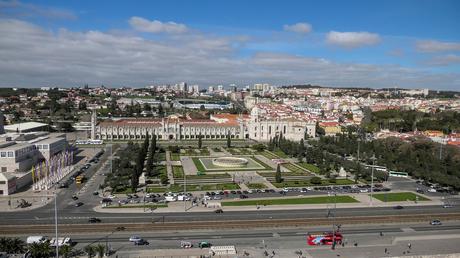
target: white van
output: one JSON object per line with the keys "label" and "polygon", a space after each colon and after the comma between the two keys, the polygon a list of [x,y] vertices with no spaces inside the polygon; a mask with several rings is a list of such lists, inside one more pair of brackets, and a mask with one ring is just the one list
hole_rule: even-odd
{"label": "white van", "polygon": [[26,242],[27,244],[42,243],[46,242],[48,239],[44,236],[29,236],[28,238],[27,236]]}
{"label": "white van", "polygon": [[174,196],[167,196],[166,195],[165,200],[169,202],[173,202],[177,201],[177,198]]}

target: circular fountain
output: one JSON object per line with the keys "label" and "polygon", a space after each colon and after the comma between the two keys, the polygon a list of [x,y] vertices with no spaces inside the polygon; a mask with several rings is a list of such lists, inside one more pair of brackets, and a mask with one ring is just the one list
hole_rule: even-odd
{"label": "circular fountain", "polygon": [[212,160],[213,165],[220,167],[237,168],[242,167],[246,167],[248,163],[248,160],[244,158],[238,157],[220,157]]}

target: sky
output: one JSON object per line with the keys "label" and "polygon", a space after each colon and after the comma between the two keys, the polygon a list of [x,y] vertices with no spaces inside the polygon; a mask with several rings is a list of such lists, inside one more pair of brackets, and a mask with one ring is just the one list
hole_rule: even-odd
{"label": "sky", "polygon": [[128,86],[137,87],[185,82],[202,86],[235,84],[242,86],[263,83],[278,85],[309,84],[335,87],[408,88],[428,88],[436,90],[460,90],[460,1],[434,0],[338,1],[267,1],[256,0],[248,1],[174,1],[108,1],[56,1],[48,0],[26,1],[0,0],[0,87],[22,87],[102,85],[113,87]]}

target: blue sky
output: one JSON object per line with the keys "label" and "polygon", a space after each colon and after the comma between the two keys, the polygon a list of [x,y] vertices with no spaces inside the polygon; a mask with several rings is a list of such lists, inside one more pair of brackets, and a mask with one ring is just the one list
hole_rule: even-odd
{"label": "blue sky", "polygon": [[206,85],[236,83],[241,86],[259,82],[266,82],[278,85],[309,83],[330,86],[395,87],[445,89],[460,90],[460,1],[239,1],[10,1],[0,0],[0,34],[10,36],[0,38],[0,67],[0,86],[40,86],[47,85],[78,86],[84,84],[120,86],[139,86],[184,81]]}

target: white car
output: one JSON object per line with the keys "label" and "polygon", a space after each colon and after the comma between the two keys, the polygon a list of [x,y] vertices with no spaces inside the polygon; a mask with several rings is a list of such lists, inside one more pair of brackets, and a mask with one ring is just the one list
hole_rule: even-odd
{"label": "white car", "polygon": [[430,188],[426,191],[433,193],[437,192],[436,189],[432,188]]}
{"label": "white car", "polygon": [[251,190],[248,190],[248,193],[251,194],[253,193],[253,190],[249,189]]}
{"label": "white car", "polygon": [[130,242],[136,242],[141,240],[141,237],[137,236],[131,236],[129,239]]}
{"label": "white car", "polygon": [[113,199],[117,197],[114,195],[109,195],[107,198]]}
{"label": "white car", "polygon": [[222,197],[218,196],[214,196],[213,199],[214,200],[222,200]]}
{"label": "white car", "polygon": [[368,191],[368,189],[361,189],[360,192],[363,193],[367,193]]}

